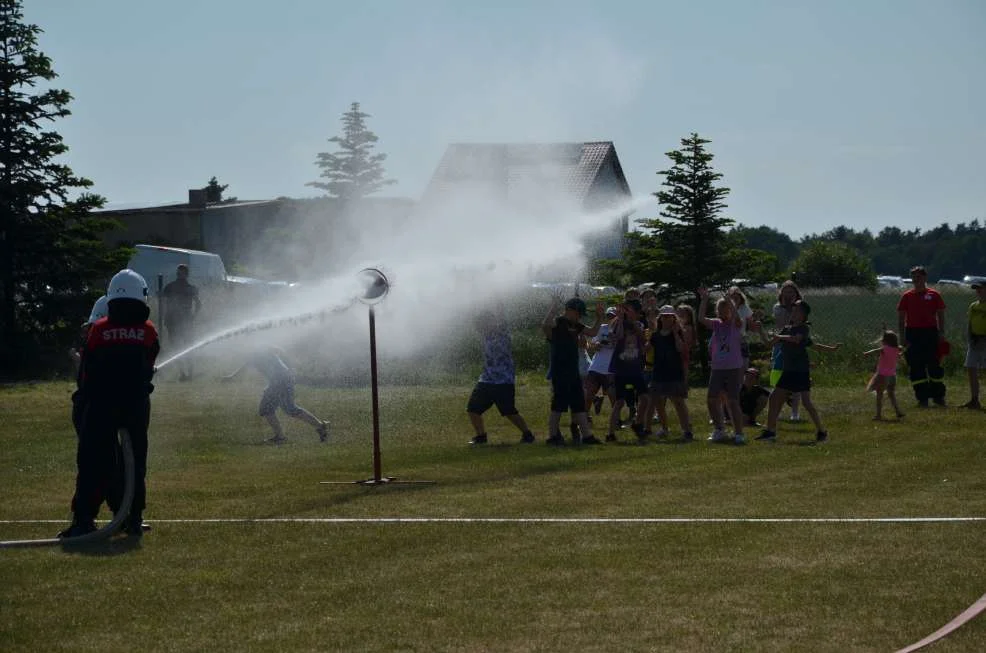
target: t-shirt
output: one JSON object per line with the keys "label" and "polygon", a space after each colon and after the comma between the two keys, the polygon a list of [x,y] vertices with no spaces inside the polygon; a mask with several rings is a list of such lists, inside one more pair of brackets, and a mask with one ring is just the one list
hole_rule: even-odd
{"label": "t-shirt", "polygon": [[495,322],[488,327],[483,336],[484,367],[479,379],[479,383],[496,384],[515,384],[515,368],[512,353],[512,345],[509,330],[504,322]]}
{"label": "t-shirt", "polygon": [[276,349],[268,348],[254,353],[250,358],[249,361],[267,380],[269,384],[292,380],[293,375],[289,367],[282,359]]}
{"label": "t-shirt", "polygon": [[897,365],[900,351],[899,348],[887,345],[882,345],[880,356],[877,367],[877,374],[884,376],[895,376],[897,371]]}
{"label": "t-shirt", "polygon": [[599,331],[592,341],[600,346],[592,358],[588,371],[603,374],[609,374],[612,358],[614,351],[614,346],[610,339],[609,331],[610,325],[605,323],[600,326]]}
{"label": "t-shirt", "polygon": [[968,310],[969,322],[969,328],[972,335],[979,336],[986,336],[986,302],[978,300],[970,305]]}
{"label": "t-shirt", "polygon": [[654,357],[654,365],[652,371],[652,380],[656,382],[679,382],[684,381],[684,368],[681,355],[677,348],[674,333],[663,334],[659,331],[655,331],[651,336],[650,341]]}
{"label": "t-shirt", "polygon": [[621,376],[637,376],[643,374],[644,364],[644,339],[643,330],[641,324],[633,325],[629,322],[624,325],[623,336],[616,345],[611,365],[611,369],[614,374]]}
{"label": "t-shirt", "polygon": [[714,370],[736,369],[743,367],[743,361],[740,328],[734,322],[726,323],[718,318],[709,318],[713,324],[712,333],[709,342],[710,368]]}
{"label": "t-shirt", "polygon": [[165,313],[164,317],[166,326],[173,324],[183,324],[189,322],[193,316],[193,310],[199,298],[198,288],[192,285],[187,280],[176,279],[165,286],[161,293],[166,301]]}
{"label": "t-shirt", "polygon": [[806,323],[798,325],[787,325],[780,331],[780,335],[803,336],[800,343],[782,341],[782,363],[784,372],[802,372],[806,373],[810,371],[810,360],[806,349],[813,344],[810,335],[810,328]]}
{"label": "t-shirt", "polygon": [[897,311],[905,313],[905,325],[909,328],[937,328],[937,314],[939,310],[944,310],[946,306],[940,294],[932,288],[926,288],[922,293],[914,289],[906,291],[901,297],[897,306]]}
{"label": "t-shirt", "polygon": [[579,336],[586,326],[577,322],[573,323],[563,316],[559,316],[551,330],[550,345],[550,373],[552,380],[557,381],[578,377],[578,358],[579,354],[578,341]]}
{"label": "t-shirt", "polygon": [[743,303],[736,307],[737,314],[741,320],[741,326],[740,328],[742,336],[745,338],[747,334],[747,320],[753,317],[753,311],[748,304]]}

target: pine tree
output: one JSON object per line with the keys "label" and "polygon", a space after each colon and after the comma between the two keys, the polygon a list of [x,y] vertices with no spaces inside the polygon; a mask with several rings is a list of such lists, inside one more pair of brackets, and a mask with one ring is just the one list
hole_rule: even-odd
{"label": "pine tree", "polygon": [[206,193],[206,201],[209,203],[234,202],[238,199],[236,197],[224,198],[223,194],[229,186],[228,184],[220,184],[216,176],[212,176],[207,185],[203,189]]}
{"label": "pine tree", "polygon": [[335,153],[322,152],[317,155],[316,165],[321,169],[320,177],[328,181],[313,181],[305,185],[324,190],[329,196],[339,198],[345,201],[358,200],[377,192],[386,186],[396,183],[395,180],[385,178],[383,163],[387,154],[373,154],[373,149],[379,138],[366,127],[366,120],[370,115],[361,111],[359,103],[352,103],[349,111],[342,115],[343,135],[327,139],[340,147]]}
{"label": "pine tree", "polygon": [[55,76],[50,59],[36,48],[40,27],[24,23],[20,0],[0,0],[0,376],[11,377],[51,369],[68,360],[60,354],[72,339],[95,298],[104,293],[108,277],[127,262],[129,250],[107,250],[100,238],[103,232],[118,226],[117,222],[93,216],[90,211],[103,205],[104,198],[85,191],[93,182],[75,175],[69,167],[55,160],[69,150],[58,133],[44,128],[50,123],[68,115],[69,92],[48,87]]}

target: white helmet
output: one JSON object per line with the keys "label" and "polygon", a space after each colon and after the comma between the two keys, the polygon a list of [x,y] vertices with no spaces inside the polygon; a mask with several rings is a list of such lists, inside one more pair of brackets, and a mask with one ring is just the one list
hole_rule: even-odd
{"label": "white helmet", "polygon": [[109,301],[107,296],[105,295],[97,299],[92,308],[91,313],[86,323],[87,324],[92,324],[99,319],[108,316],[108,305]]}
{"label": "white helmet", "polygon": [[148,288],[144,278],[138,273],[130,269],[124,269],[117,273],[111,280],[107,292],[108,300],[111,301],[115,299],[136,299],[145,302],[147,301]]}

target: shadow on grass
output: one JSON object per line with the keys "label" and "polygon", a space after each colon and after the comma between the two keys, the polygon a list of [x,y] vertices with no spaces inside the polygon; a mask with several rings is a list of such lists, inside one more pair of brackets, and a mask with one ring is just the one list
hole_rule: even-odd
{"label": "shadow on grass", "polygon": [[96,557],[105,557],[122,555],[142,548],[142,537],[120,536],[114,536],[108,539],[84,544],[73,544],[68,541],[60,545],[63,552],[68,553]]}

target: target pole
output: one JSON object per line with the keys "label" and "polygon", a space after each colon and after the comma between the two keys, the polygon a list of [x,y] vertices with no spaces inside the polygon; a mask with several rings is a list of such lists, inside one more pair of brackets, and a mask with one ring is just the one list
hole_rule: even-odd
{"label": "target pole", "polygon": [[385,484],[431,484],[435,481],[397,480],[391,477],[382,477],[379,413],[378,373],[376,339],[376,323],[374,305],[382,300],[389,291],[389,282],[386,277],[379,269],[367,268],[360,272],[360,277],[365,286],[365,292],[358,300],[368,305],[369,311],[369,330],[372,420],[373,442],[373,478],[354,481],[320,481],[320,484],[336,485],[341,484],[357,484],[374,486]]}
{"label": "target pole", "polygon": [[373,468],[374,472],[373,483],[382,483],[379,416],[379,401],[376,344],[375,311],[372,304],[369,309],[370,366],[371,376],[372,427],[373,431]]}

